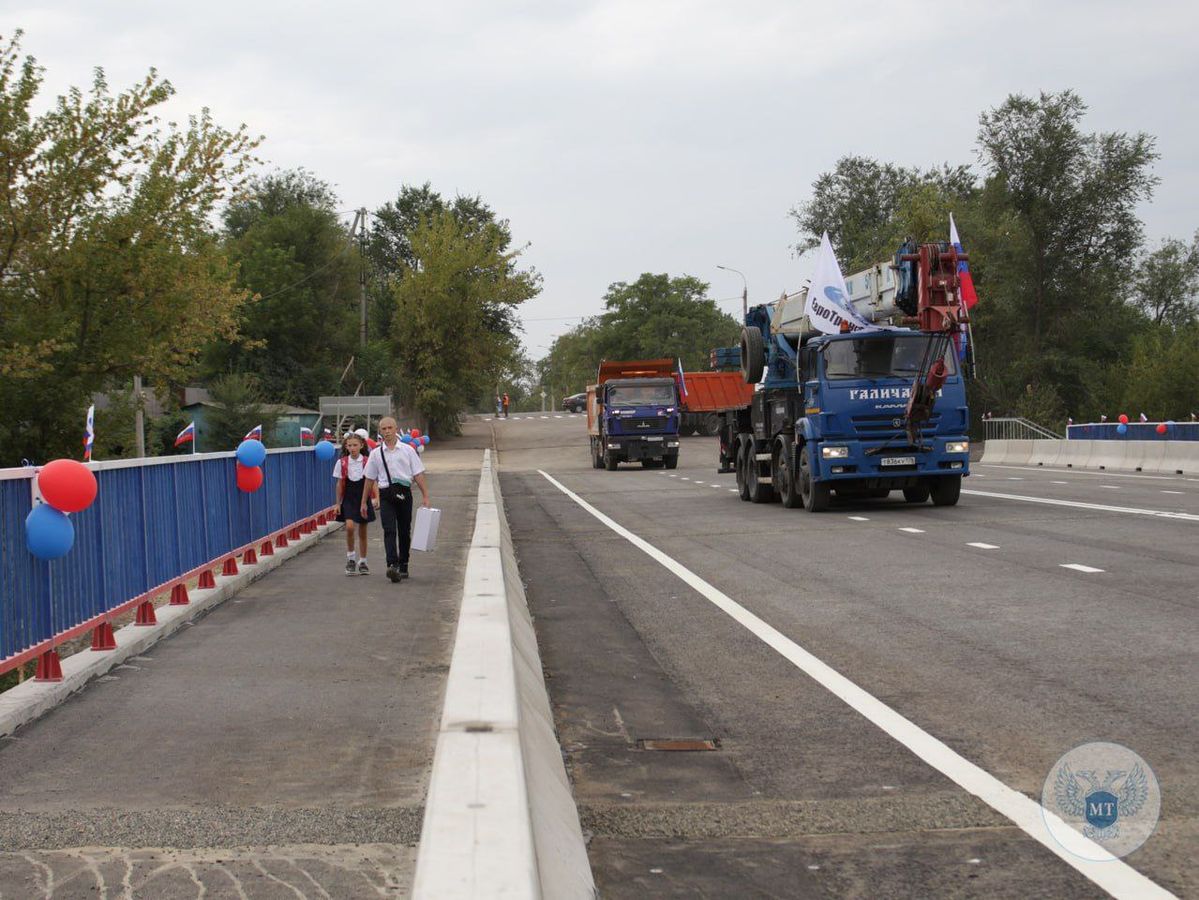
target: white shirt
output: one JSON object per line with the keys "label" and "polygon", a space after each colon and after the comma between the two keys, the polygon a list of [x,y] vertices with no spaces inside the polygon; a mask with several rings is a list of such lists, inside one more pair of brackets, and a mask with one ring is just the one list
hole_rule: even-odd
{"label": "white shirt", "polygon": [[366,455],[360,454],[356,461],[352,456],[342,457],[335,461],[332,477],[339,480],[342,476],[342,460],[346,461],[346,476],[349,481],[357,482],[364,478],[364,472],[367,460]]}
{"label": "white shirt", "polygon": [[[371,453],[365,468],[365,477],[376,481],[381,488],[390,484],[387,473],[388,470],[398,483],[410,484],[415,476],[424,472],[425,468],[417,452],[409,445],[398,440],[394,449],[387,448],[385,442],[378,445]],[[385,452],[387,472],[384,468],[382,458]]]}

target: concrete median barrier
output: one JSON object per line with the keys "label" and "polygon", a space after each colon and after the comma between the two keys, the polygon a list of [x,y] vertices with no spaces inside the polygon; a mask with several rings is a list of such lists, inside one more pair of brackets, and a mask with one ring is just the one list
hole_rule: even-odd
{"label": "concrete median barrier", "polygon": [[1002,439],[992,439],[985,442],[983,448],[983,454],[979,461],[981,464],[998,465],[1002,465],[1007,463],[1008,448],[1010,441]]}
{"label": "concrete median barrier", "polygon": [[1159,474],[1172,475],[1178,474],[1193,475],[1199,472],[1199,442],[1193,441],[1168,441],[1158,468]]}
{"label": "concrete median barrier", "polygon": [[1199,473],[1199,442],[1177,441],[1046,440],[990,440],[985,443],[981,464],[996,465],[1028,465],[1101,471],[1142,472],[1146,474],[1177,475]]}
{"label": "concrete median barrier", "polygon": [[1048,439],[1034,441],[1029,460],[1029,465],[1042,466],[1056,466],[1061,455],[1064,441]]}
{"label": "concrete median barrier", "polygon": [[485,451],[479,486],[476,525],[467,564],[462,603],[426,805],[413,894],[417,898],[462,898],[487,896],[593,898],[596,892],[576,807],[556,736],[533,626],[502,505],[498,477],[489,451]]}

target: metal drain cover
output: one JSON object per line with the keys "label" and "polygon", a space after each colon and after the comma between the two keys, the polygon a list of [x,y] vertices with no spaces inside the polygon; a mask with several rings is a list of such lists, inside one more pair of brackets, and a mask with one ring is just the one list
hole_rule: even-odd
{"label": "metal drain cover", "polygon": [[638,739],[636,743],[638,749],[654,751],[713,751],[719,749],[719,741],[714,739],[680,738],[682,739]]}

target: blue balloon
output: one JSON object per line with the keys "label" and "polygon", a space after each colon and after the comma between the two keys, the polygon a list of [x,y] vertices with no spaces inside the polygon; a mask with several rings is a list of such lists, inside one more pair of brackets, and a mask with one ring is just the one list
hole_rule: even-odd
{"label": "blue balloon", "polygon": [[317,458],[322,461],[328,461],[333,459],[336,453],[336,449],[332,443],[326,440],[322,440],[315,445],[314,451]]}
{"label": "blue balloon", "polygon": [[53,560],[61,557],[71,550],[75,536],[74,528],[69,518],[63,513],[46,504],[39,504],[32,509],[25,521],[27,545],[32,554],[42,560]]}
{"label": "blue balloon", "polygon": [[1117,433],[1121,435],[1125,435],[1128,431],[1128,425],[1122,423],[1117,426]]}
{"label": "blue balloon", "polygon": [[423,445],[428,445],[430,441],[429,435],[422,435],[419,442]]}
{"label": "blue balloon", "polygon": [[261,441],[254,439],[243,440],[237,449],[236,454],[237,459],[244,467],[259,467],[264,463],[267,453],[265,446]]}
{"label": "blue balloon", "polygon": [[412,444],[412,437],[408,434],[402,434],[400,438],[401,441],[406,444]]}

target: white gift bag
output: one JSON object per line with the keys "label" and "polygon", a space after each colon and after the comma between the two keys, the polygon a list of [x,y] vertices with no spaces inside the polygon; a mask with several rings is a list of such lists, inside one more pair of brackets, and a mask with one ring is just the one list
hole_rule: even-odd
{"label": "white gift bag", "polygon": [[439,509],[421,506],[417,508],[412,534],[411,549],[417,551],[432,552],[435,548],[441,513]]}

